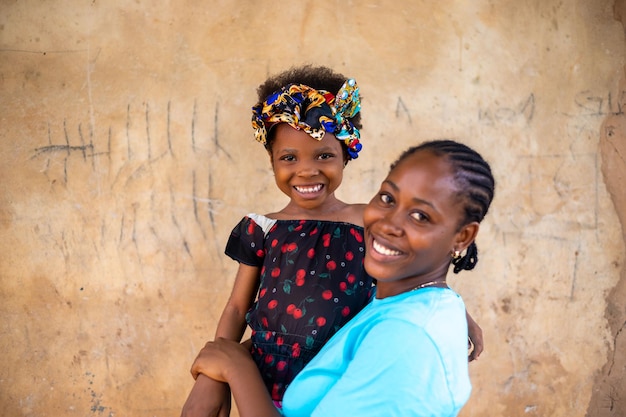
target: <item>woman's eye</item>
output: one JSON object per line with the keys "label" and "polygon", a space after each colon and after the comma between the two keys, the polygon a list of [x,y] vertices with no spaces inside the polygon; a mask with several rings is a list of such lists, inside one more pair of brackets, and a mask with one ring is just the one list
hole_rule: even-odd
{"label": "woman's eye", "polygon": [[428,218],[424,213],[418,212],[413,212],[415,213],[411,213],[411,217],[418,221],[419,222],[424,222],[428,220]]}
{"label": "woman's eye", "polygon": [[380,194],[380,201],[385,204],[391,204],[392,202],[392,197],[387,194]]}

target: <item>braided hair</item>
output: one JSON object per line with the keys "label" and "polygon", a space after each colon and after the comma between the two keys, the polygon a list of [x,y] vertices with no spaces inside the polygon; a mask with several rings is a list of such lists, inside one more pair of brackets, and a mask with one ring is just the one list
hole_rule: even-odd
{"label": "braided hair", "polygon": [[[459,197],[464,200],[464,216],[459,227],[474,221],[480,223],[487,213],[495,192],[495,181],[489,165],[480,154],[463,144],[450,140],[434,140],[409,148],[391,165],[391,169],[407,157],[420,151],[429,151],[438,156],[445,157],[450,164],[454,173],[454,178],[459,190]],[[474,268],[478,260],[478,253],[476,243],[472,242],[466,251],[465,255],[452,260],[454,267],[454,273],[458,273],[462,270],[470,270]]]}

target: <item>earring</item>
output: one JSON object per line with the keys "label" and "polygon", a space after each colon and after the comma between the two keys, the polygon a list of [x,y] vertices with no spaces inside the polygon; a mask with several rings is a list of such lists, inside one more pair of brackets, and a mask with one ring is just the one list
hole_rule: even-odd
{"label": "earring", "polygon": [[454,250],[452,256],[453,260],[459,260],[457,259],[461,258],[461,251],[457,250]]}

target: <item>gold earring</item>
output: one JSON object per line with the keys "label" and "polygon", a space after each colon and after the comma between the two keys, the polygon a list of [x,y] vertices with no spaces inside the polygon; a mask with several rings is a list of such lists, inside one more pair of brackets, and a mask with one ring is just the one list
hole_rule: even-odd
{"label": "gold earring", "polygon": [[457,260],[461,258],[461,251],[458,250],[454,250],[452,256],[453,260]]}

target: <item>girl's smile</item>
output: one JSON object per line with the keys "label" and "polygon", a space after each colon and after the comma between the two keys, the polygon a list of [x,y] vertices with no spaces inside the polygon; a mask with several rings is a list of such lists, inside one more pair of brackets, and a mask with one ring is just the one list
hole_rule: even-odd
{"label": "girl's smile", "polygon": [[324,185],[320,183],[321,184],[310,185],[306,186],[300,185],[302,186],[294,186],[294,189],[299,193],[305,198],[313,198],[317,197],[318,193],[324,188]]}
{"label": "girl's smile", "polygon": [[293,129],[290,125],[282,123],[274,127],[274,137],[270,155],[276,183],[280,190],[289,197],[290,201],[286,209],[291,212],[311,214],[311,211],[326,212],[335,210],[339,206],[344,207],[335,196],[334,192],[340,185],[343,179],[344,159],[341,143],[331,133],[326,133],[321,140],[312,139],[305,131]]}

